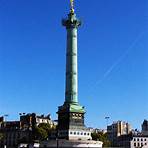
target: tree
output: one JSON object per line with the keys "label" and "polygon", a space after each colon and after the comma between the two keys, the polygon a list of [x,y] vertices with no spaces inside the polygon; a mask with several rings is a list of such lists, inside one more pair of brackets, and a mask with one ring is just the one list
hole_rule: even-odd
{"label": "tree", "polygon": [[0,142],[4,137],[4,136],[1,132],[0,135]]}
{"label": "tree", "polygon": [[99,132],[96,133],[95,131],[93,134],[92,132],[92,139],[94,140],[98,140],[103,142],[103,147],[110,147],[111,146],[111,142],[108,140],[107,133]]}
{"label": "tree", "polygon": [[40,127],[38,127],[36,126],[34,130],[35,130],[34,133],[34,137],[35,139],[33,140],[44,140],[48,138],[48,132],[44,129]]}
{"label": "tree", "polygon": [[56,126],[53,126],[47,123],[40,123],[39,125],[35,127],[34,132],[34,136],[35,140],[43,140],[47,139],[51,131],[56,129]]}
{"label": "tree", "polygon": [[48,132],[50,132],[52,129],[53,131],[53,129],[52,125],[51,125],[47,123],[40,123],[38,126],[38,127],[43,129],[47,131]]}

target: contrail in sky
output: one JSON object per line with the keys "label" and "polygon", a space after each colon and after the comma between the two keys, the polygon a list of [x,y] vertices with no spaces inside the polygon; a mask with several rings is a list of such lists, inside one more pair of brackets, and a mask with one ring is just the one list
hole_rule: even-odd
{"label": "contrail in sky", "polygon": [[121,63],[123,60],[133,48],[135,45],[143,35],[145,33],[143,32],[139,34],[137,38],[136,38],[125,52],[112,64],[104,74],[102,78],[100,80],[96,81],[95,85],[94,86],[101,84],[109,75],[117,65]]}

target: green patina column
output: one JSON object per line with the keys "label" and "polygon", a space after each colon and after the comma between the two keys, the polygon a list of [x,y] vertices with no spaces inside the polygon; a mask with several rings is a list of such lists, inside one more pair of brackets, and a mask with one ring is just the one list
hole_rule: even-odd
{"label": "green patina column", "polygon": [[73,4],[73,0],[71,0],[71,8],[67,18],[62,20],[62,24],[65,28],[66,26],[67,36],[66,55],[66,75],[65,94],[65,100],[63,105],[58,107],[58,129],[60,138],[64,138],[69,139],[71,138],[70,132],[77,130],[84,129],[85,125],[84,124],[84,116],[85,112],[84,107],[79,104],[78,99],[78,71],[77,52],[77,30],[80,25],[81,25],[81,21],[76,18],[76,14],[74,13]]}
{"label": "green patina column", "polygon": [[76,13],[75,15],[74,11],[71,11],[68,16],[68,18],[62,21],[62,24],[66,27],[67,31],[67,44],[66,61],[66,78],[65,99],[65,103],[78,104],[78,79],[77,56],[77,31],[78,25],[79,27],[81,23],[76,17]]}

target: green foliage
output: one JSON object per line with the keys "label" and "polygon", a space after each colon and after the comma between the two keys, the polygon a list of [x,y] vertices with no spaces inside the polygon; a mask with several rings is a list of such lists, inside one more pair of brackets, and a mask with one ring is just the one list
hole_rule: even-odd
{"label": "green foliage", "polygon": [[34,133],[35,134],[34,138],[35,136],[35,140],[42,140],[47,139],[48,135],[47,131],[44,129],[40,127],[37,127],[36,125]]}
{"label": "green foliage", "polygon": [[52,126],[49,124],[45,123],[41,123],[41,125],[40,123],[38,127],[43,129],[47,131],[48,132],[50,132],[52,130]]}
{"label": "green foliage", "polygon": [[4,137],[4,136],[1,132],[0,135],[0,142]]}
{"label": "green foliage", "polygon": [[39,124],[39,125],[35,127],[34,136],[36,140],[44,140],[48,138],[49,133],[53,130],[55,130],[56,127],[51,125],[47,123],[43,123]]}
{"label": "green foliage", "polygon": [[111,146],[111,142],[109,141],[106,133],[101,132],[95,133],[96,132],[92,133],[92,139],[94,140],[98,140],[103,142],[103,147],[110,147]]}

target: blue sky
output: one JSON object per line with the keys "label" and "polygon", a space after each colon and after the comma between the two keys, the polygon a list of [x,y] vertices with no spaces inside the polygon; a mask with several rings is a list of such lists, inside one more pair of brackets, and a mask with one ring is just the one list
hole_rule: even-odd
{"label": "blue sky", "polygon": [[[148,0],[95,0],[91,1],[87,0],[77,0],[75,6],[77,15],[83,22],[78,32],[78,41],[79,95],[79,101],[81,105],[84,105],[87,111],[86,116],[86,125],[101,128],[105,128],[106,125],[105,116],[110,116],[109,123],[118,120],[122,120],[127,121],[132,124],[133,128],[139,128],[144,119],[148,119],[148,62],[147,58],[148,52]],[[69,10],[69,2],[65,0],[12,0],[0,0],[0,115],[9,114],[8,120],[13,120],[18,119],[20,112],[35,112],[39,114],[45,114],[50,113],[53,119],[57,118],[56,112],[59,106],[63,104],[64,100],[65,76],[66,31],[61,25],[61,19],[66,16]]]}

